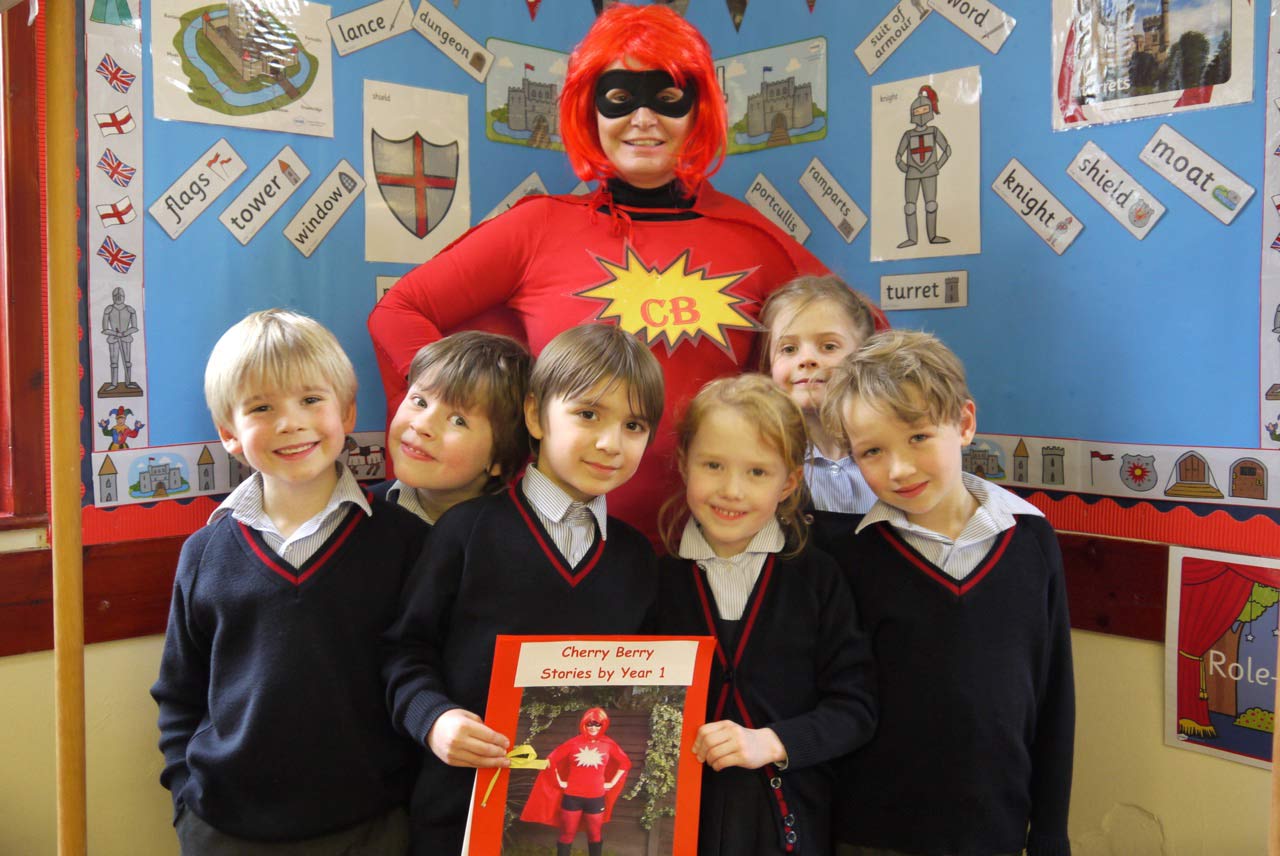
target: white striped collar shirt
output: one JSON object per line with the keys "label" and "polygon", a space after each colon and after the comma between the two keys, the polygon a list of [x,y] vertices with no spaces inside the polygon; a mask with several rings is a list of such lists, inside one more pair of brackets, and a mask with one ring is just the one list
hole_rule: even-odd
{"label": "white striped collar shirt", "polygon": [[719,557],[707,541],[695,519],[690,517],[685,526],[678,552],[681,558],[694,561],[706,572],[708,582],[714,596],[718,613],[723,620],[740,620],[768,555],[781,551],[785,545],[785,535],[776,518],[772,518],[753,538],[743,551],[732,557]]}
{"label": "white striped collar shirt", "polygon": [[528,466],[521,482],[521,488],[537,516],[559,551],[570,565],[577,565],[590,549],[597,526],[602,541],[607,538],[607,513],[605,495],[600,495],[585,503],[574,501],[564,491],[534,466]]}
{"label": "white striped collar shirt", "polygon": [[433,525],[435,523],[421,502],[416,489],[397,479],[388,489],[386,496],[387,500],[409,511],[427,523]]}
{"label": "white striped collar shirt", "polygon": [[256,472],[235,488],[211,515],[208,522],[212,523],[228,513],[236,520],[261,533],[266,543],[277,555],[294,568],[299,568],[309,560],[339,527],[345,518],[348,504],[354,504],[368,516],[372,516],[372,509],[362,489],[348,468],[337,462],[338,481],[326,506],[312,518],[302,524],[287,538],[281,534],[264,509],[262,475]]}
{"label": "white striped collar shirt", "polygon": [[862,514],[869,511],[876,502],[876,497],[866,482],[851,455],[835,460],[827,459],[814,445],[810,445],[804,465],[805,479],[815,510]]}
{"label": "white striped collar shirt", "polygon": [[999,535],[1016,524],[1016,515],[1043,516],[1042,512],[1033,505],[1014,494],[973,474],[964,471],[962,478],[965,487],[980,505],[958,537],[954,540],[909,521],[903,511],[879,500],[866,515],[855,531],[861,532],[870,525],[886,520],[906,542],[932,564],[954,579],[963,579],[977,567],[990,551]]}

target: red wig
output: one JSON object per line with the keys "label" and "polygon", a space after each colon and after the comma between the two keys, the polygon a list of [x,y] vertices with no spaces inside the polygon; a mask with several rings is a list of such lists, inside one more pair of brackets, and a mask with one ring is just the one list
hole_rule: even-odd
{"label": "red wig", "polygon": [[588,722],[597,722],[601,723],[601,727],[600,734],[602,735],[607,732],[610,721],[608,714],[602,708],[594,707],[585,711],[580,718],[579,729],[581,734],[585,735],[588,733],[586,726]]}
{"label": "red wig", "polygon": [[692,81],[697,90],[692,126],[677,160],[675,175],[686,192],[696,193],[703,181],[715,173],[724,161],[727,129],[726,109],[711,58],[709,45],[699,31],[668,7],[655,5],[641,7],[619,4],[604,10],[571,55],[560,101],[560,130],[572,168],[581,179],[603,181],[617,175],[617,170],[604,153],[598,137],[595,87],[598,77],[615,61],[624,60],[633,70],[656,69],[666,70],[679,86]]}

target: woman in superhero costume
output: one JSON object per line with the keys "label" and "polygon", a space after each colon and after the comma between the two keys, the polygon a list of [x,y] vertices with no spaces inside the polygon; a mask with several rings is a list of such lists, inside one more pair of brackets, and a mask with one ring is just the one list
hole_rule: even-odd
{"label": "woman in superhero costume", "polygon": [[[407,369],[419,347],[455,330],[478,327],[524,338],[535,356],[552,337],[570,326],[597,320],[617,324],[647,343],[664,368],[667,407],[636,476],[609,496],[609,511],[657,540],[656,509],[679,486],[674,461],[673,420],[703,384],[751,365],[759,306],[771,291],[798,275],[828,273],[819,260],[748,205],[715,190],[707,180],[724,161],[727,113],[707,42],[693,26],[667,7],[615,5],[603,12],[571,56],[560,102],[560,133],[576,174],[597,184],[591,194],[527,197],[504,214],[476,227],[400,280],[374,308],[369,324],[390,411],[404,398]],[[878,328],[887,326],[883,315],[873,308]]]}
{"label": "woman in superhero costume", "polygon": [[605,735],[609,726],[609,716],[603,709],[596,707],[584,711],[579,723],[579,734],[563,743],[548,755],[549,766],[540,772],[520,817],[522,821],[541,823],[558,827],[557,856],[568,856],[580,825],[585,825],[589,856],[600,856],[603,847],[602,834],[604,823],[608,822],[631,765],[630,759],[615,741]]}

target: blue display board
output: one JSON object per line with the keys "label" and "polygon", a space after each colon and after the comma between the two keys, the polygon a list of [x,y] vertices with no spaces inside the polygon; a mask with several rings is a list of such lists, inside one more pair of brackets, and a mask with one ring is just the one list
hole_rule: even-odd
{"label": "blue display board", "polygon": [[[805,245],[852,285],[878,300],[881,276],[962,269],[969,275],[966,307],[892,312],[892,325],[935,331],[964,358],[978,404],[979,430],[1013,437],[1078,438],[1088,443],[1257,448],[1261,423],[1275,417],[1259,407],[1259,282],[1263,209],[1271,204],[1262,186],[1268,4],[1254,8],[1253,94],[1249,103],[1059,132],[1051,130],[1057,81],[1051,4],[1042,0],[1005,0],[1000,5],[1017,23],[996,55],[937,13],[930,15],[870,76],[853,51],[897,5],[887,0],[818,0],[811,13],[801,0],[751,0],[739,31],[721,1],[692,0],[686,16],[707,36],[717,59],[821,39],[826,62],[821,122],[789,144],[731,155],[712,183],[722,191],[744,199],[761,173],[812,230]],[[536,170],[550,193],[568,193],[577,183],[562,152],[490,140],[485,85],[415,29],[342,57],[333,49],[317,56],[332,72],[332,137],[157,119],[153,108],[159,88],[175,86],[156,57],[151,9],[130,8],[139,22],[145,168],[140,213],[220,139],[231,144],[248,168],[216,203],[175,240],[148,214],[143,228],[148,445],[196,444],[215,437],[200,390],[204,359],[223,330],[251,310],[282,304],[310,313],[335,331],[357,365],[360,383],[358,431],[380,431],[385,410],[365,320],[376,299],[375,277],[400,277],[412,265],[366,262],[365,207],[359,200],[309,258],[293,248],[281,230],[340,159],[362,171],[366,80],[466,95],[471,218],[473,224]],[[798,184],[812,158],[818,157],[861,209],[871,216],[873,173],[894,165],[872,162],[873,86],[974,66],[980,71],[980,155],[977,161],[981,253],[873,263],[869,228],[847,243]],[[547,1],[532,21],[522,0],[441,0],[435,6],[460,31],[483,45],[491,38],[567,54],[594,20],[590,0]],[[1166,122],[1258,191],[1231,225],[1224,225],[1138,159],[1157,127]],[[1168,208],[1146,239],[1139,242],[1067,176],[1067,168],[1086,141],[1093,141]],[[287,145],[309,166],[311,175],[256,239],[242,247],[216,215]],[[1086,226],[1068,250],[1058,256],[989,187],[1014,157]],[[99,52],[91,38],[86,57],[90,87]],[[334,0],[334,16],[366,5]],[[907,103],[894,137],[910,126]],[[369,175],[365,195],[378,192]]]}

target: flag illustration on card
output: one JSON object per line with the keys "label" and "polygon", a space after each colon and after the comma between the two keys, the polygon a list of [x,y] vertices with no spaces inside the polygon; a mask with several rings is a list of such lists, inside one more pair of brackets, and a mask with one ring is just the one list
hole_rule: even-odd
{"label": "flag illustration on card", "polygon": [[110,181],[121,187],[127,187],[136,173],[136,169],[123,161],[109,148],[104,151],[96,166],[107,176]]}
{"label": "flag illustration on card", "polygon": [[116,272],[122,274],[127,274],[136,260],[136,255],[125,250],[110,237],[106,237],[103,241],[96,253],[100,257]]}
{"label": "flag illustration on card", "polygon": [[107,205],[99,205],[95,206],[99,217],[104,227],[127,224],[136,219],[136,214],[129,197],[125,196],[115,202]]}
{"label": "flag illustration on card", "polygon": [[527,6],[531,21],[536,19],[536,15],[542,0],[526,0]]}
{"label": "flag illustration on card", "polygon": [[96,71],[113,89],[122,94],[127,93],[136,79],[135,75],[127,71],[115,61],[111,54],[104,54],[103,58],[96,67]]}
{"label": "flag illustration on card", "polygon": [[103,136],[107,136],[119,134],[127,134],[133,131],[136,126],[127,105],[113,112],[94,114],[94,118]]}

